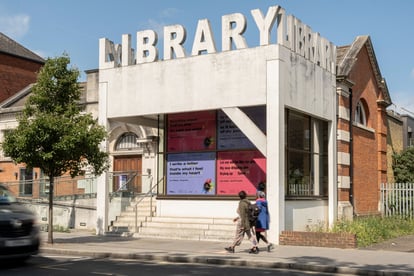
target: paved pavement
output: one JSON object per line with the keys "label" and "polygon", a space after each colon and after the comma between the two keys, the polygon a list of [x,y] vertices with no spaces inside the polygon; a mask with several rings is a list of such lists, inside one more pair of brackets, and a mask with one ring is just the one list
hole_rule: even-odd
{"label": "paved pavement", "polygon": [[53,232],[54,244],[47,243],[47,232],[42,232],[43,241],[41,247],[41,252],[51,254],[66,254],[86,256],[101,258],[105,257],[144,260],[222,265],[277,268],[286,268],[310,271],[362,275],[414,275],[414,235],[391,240],[381,244],[362,249],[345,249],[297,246],[275,246],[271,253],[267,252],[264,243],[259,254],[248,254],[249,243],[246,239],[241,246],[236,247],[236,253],[228,253],[223,249],[230,243],[198,241],[190,241],[108,236],[96,236],[93,232],[73,230],[69,233]]}

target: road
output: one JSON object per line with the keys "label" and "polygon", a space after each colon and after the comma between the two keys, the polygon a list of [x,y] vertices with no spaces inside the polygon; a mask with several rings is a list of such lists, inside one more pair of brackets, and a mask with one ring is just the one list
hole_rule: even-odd
{"label": "road", "polygon": [[24,275],[36,276],[53,275],[65,276],[100,275],[117,275],[121,276],[132,275],[149,276],[182,275],[227,275],[225,276],[278,275],[284,276],[291,275],[339,275],[326,273],[322,274],[319,272],[291,271],[282,269],[267,269],[240,267],[209,265],[205,265],[182,263],[148,262],[135,260],[96,258],[74,256],[62,255],[51,255],[41,254],[30,259],[22,264],[11,264],[9,261],[7,265],[1,263],[0,274],[4,276],[11,275],[15,276]]}

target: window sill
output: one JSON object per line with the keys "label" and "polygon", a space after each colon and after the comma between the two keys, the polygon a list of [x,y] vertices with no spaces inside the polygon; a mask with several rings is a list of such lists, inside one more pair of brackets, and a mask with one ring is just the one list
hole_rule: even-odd
{"label": "window sill", "polygon": [[357,127],[364,130],[374,133],[375,133],[375,129],[371,128],[359,123],[355,122],[353,122],[353,126]]}

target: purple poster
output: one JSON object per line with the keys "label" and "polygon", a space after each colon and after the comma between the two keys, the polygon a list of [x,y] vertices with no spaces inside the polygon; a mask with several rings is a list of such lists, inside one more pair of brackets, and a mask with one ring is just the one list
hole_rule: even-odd
{"label": "purple poster", "polygon": [[215,179],[215,152],[207,152],[203,153],[192,153],[168,154],[167,159],[167,195],[185,195],[192,194],[196,195],[209,194],[214,195],[216,190]]}

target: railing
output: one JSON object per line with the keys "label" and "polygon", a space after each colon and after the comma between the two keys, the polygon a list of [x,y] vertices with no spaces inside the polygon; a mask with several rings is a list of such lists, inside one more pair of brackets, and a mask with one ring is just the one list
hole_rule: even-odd
{"label": "railing", "polygon": [[133,196],[138,193],[138,192],[133,185],[136,178],[136,177],[140,177],[144,176],[142,175],[137,171],[116,171],[112,172],[108,173],[109,178],[107,184],[111,187],[119,186],[111,192],[110,193],[109,199],[112,200],[115,196],[128,194],[130,198],[131,197],[135,197]]}
{"label": "railing", "polygon": [[150,187],[149,191],[140,198],[136,203],[134,207],[135,215],[135,232],[138,232],[138,204],[143,201],[146,197],[150,196],[150,217],[154,216],[153,215],[152,206],[152,200],[154,192],[154,189],[157,188],[159,183],[163,181],[163,178],[153,185],[153,177],[151,174],[150,179]]}
{"label": "railing", "polygon": [[[61,197],[81,195],[92,194],[96,194],[96,177],[81,177],[73,178],[69,176],[64,176],[60,177],[56,177],[54,180],[54,197]],[[8,187],[13,194],[18,198],[26,199],[41,200],[48,200],[49,190],[49,178],[39,178],[41,179],[29,180],[24,180],[8,182],[3,182],[2,184]]]}
{"label": "railing", "polygon": [[287,195],[290,196],[309,196],[313,195],[313,188],[310,184],[294,183],[290,183],[292,184],[288,184],[288,188]]}
{"label": "railing", "polygon": [[381,212],[383,216],[402,216],[408,218],[414,218],[414,183],[381,183],[380,188],[380,206]]}

